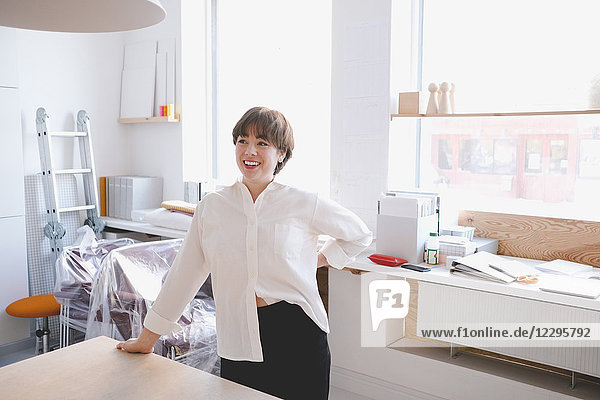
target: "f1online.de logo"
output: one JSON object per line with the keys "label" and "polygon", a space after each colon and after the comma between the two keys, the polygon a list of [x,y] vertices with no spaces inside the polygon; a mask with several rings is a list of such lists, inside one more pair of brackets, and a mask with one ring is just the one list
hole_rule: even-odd
{"label": "f1online.de logo", "polygon": [[408,282],[404,280],[374,280],[369,283],[369,298],[371,314],[372,332],[378,331],[381,321],[388,319],[401,319],[406,317],[408,313],[409,305],[410,287]]}

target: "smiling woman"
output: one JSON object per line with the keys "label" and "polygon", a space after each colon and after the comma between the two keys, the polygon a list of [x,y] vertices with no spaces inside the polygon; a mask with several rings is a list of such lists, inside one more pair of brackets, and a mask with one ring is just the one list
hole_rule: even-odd
{"label": "smiling woman", "polygon": [[[234,127],[232,135],[236,150],[236,163],[243,176],[235,183],[203,197],[196,210],[190,229],[159,294],[144,322],[144,329],[140,337],[118,345],[124,350],[131,352],[149,352],[159,336],[171,331],[186,305],[210,273],[217,307],[216,317],[218,353],[221,357],[221,376],[244,385],[287,399],[327,399],[329,390],[330,356],[327,335],[329,330],[326,312],[318,291],[316,268],[329,265],[341,270],[371,243],[372,234],[357,216],[334,202],[311,193],[275,181],[275,177],[292,154],[294,144],[292,126],[280,112],[262,107],[254,107],[247,111]],[[332,237],[319,250],[318,235],[326,235]]]}
{"label": "smiling woman", "polygon": [[281,112],[263,107],[254,107],[247,111],[233,129],[233,141],[236,146],[236,160],[239,168],[245,178],[249,179],[256,176],[260,173],[272,180],[272,176],[278,174],[291,157],[294,146],[293,131],[291,126]]}
{"label": "smiling woman", "polygon": [[249,189],[254,201],[272,180],[274,176],[280,171],[291,156],[293,148],[292,128],[282,114],[275,110],[270,110],[264,107],[254,107],[246,112],[236,125],[233,131],[233,140],[236,147],[236,162],[243,177],[243,182]]}

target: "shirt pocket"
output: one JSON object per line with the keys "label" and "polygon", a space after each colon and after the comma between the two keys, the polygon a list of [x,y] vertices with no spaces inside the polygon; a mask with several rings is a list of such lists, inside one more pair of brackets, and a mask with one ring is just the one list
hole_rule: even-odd
{"label": "shirt pocket", "polygon": [[274,254],[285,259],[296,259],[300,257],[303,244],[303,233],[302,229],[296,226],[287,224],[275,224]]}

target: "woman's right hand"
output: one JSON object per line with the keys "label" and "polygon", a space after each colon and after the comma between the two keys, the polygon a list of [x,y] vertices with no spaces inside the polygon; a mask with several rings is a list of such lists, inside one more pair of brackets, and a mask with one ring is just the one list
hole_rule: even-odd
{"label": "woman's right hand", "polygon": [[121,342],[117,344],[116,348],[125,351],[129,353],[150,353],[153,351],[154,345],[161,336],[145,328],[143,330],[138,338],[134,338],[130,339],[125,342]]}

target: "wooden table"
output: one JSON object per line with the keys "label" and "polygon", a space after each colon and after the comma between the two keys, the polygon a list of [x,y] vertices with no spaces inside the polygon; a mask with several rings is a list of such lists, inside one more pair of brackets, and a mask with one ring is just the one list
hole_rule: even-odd
{"label": "wooden table", "polygon": [[106,337],[99,337],[0,368],[0,400],[65,399],[125,399],[130,400],[141,399],[145,400],[164,399],[209,399],[213,400],[230,399],[259,400],[277,399],[274,397],[154,354],[128,354],[115,348],[117,341]]}

